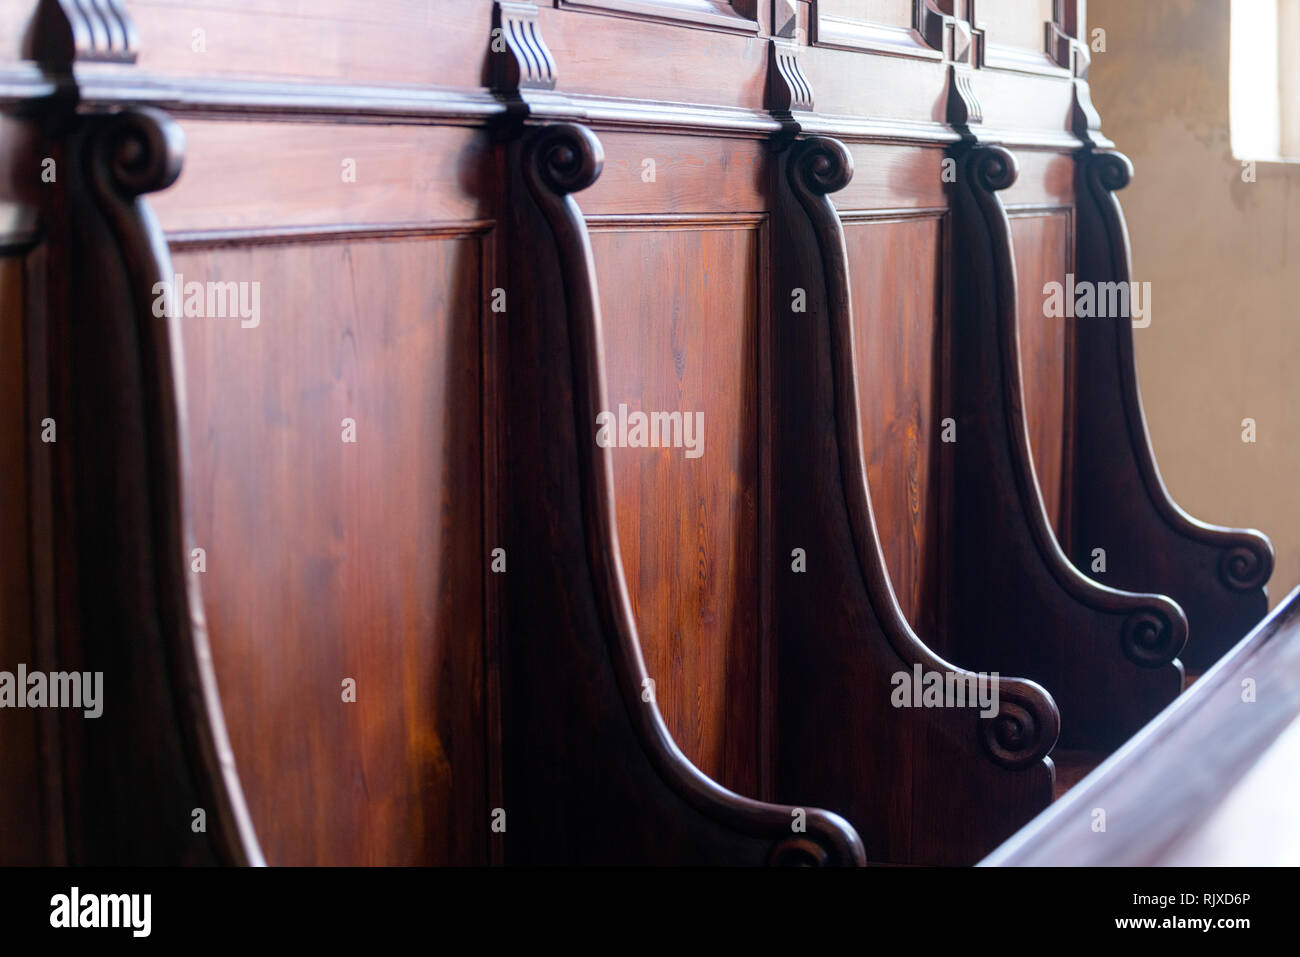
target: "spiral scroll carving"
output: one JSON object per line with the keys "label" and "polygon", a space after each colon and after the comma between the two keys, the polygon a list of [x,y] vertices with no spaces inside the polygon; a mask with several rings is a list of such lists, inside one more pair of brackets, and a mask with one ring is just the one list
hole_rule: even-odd
{"label": "spiral scroll carving", "polygon": [[1166,665],[1173,661],[1181,651],[1186,640],[1188,630],[1184,619],[1178,626],[1164,613],[1154,608],[1145,608],[1130,615],[1124,622],[1121,637],[1123,652],[1129,659],[1140,666],[1154,668]]}
{"label": "spiral scroll carving", "polygon": [[825,195],[842,189],[851,181],[854,170],[852,156],[845,145],[839,141],[828,137],[812,137],[799,144],[790,167],[793,187],[815,195]]}
{"label": "spiral scroll carving", "polygon": [[999,685],[999,709],[996,715],[980,718],[981,735],[985,748],[997,763],[1009,769],[1026,767],[1046,757],[1056,742],[1060,729],[1060,716],[1056,705],[1047,691],[1035,683],[1019,679],[1005,679]]}
{"label": "spiral scroll carving", "polygon": [[1134,172],[1131,161],[1123,154],[1116,151],[1103,151],[1090,154],[1088,167],[1090,175],[1101,188],[1108,191],[1115,191],[1125,188],[1131,181]]}
{"label": "spiral scroll carving", "polygon": [[592,185],[600,175],[604,161],[603,148],[598,139],[589,129],[575,124],[553,124],[540,128],[528,143],[527,167],[536,174],[541,184],[554,193],[562,195],[580,191]]}
{"label": "spiral scroll carving", "polygon": [[1222,580],[1230,589],[1244,591],[1262,587],[1272,575],[1274,560],[1272,550],[1266,543],[1251,541],[1231,547],[1222,552],[1219,564],[1219,573]]}
{"label": "spiral scroll carving", "polygon": [[768,861],[768,865],[774,867],[824,867],[831,863],[827,850],[819,843],[807,837],[791,837],[783,840],[774,847]]}
{"label": "spiral scroll carving", "polygon": [[94,170],[99,174],[106,175],[109,183],[117,193],[132,197],[164,189],[173,184],[181,172],[184,150],[184,136],[180,126],[163,112],[148,107],[123,111],[109,117],[95,134],[91,142]]}
{"label": "spiral scroll carving", "polygon": [[975,183],[980,189],[990,192],[1004,190],[1014,184],[1018,176],[1018,164],[1014,154],[1000,146],[987,145],[974,148],[971,152],[967,168]]}

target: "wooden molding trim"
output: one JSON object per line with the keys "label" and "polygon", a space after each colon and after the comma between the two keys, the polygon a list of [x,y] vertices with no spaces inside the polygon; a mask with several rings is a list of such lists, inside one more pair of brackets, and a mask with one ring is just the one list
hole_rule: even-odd
{"label": "wooden molding trim", "polygon": [[594,592],[620,697],[642,750],[671,791],[718,825],[771,843],[770,864],[864,864],[863,844],[851,826],[837,815],[811,808],[806,811],[807,830],[796,834],[790,829],[794,808],[755,801],[733,793],[706,776],[687,759],[670,736],[653,695],[643,694],[649,684],[621,558],[615,508],[612,452],[591,440],[591,429],[599,410],[610,408],[605,384],[603,330],[592,250],[585,220],[572,194],[593,184],[601,172],[604,152],[597,138],[587,128],[573,124],[552,124],[533,130],[524,146],[523,171],[525,181],[555,240],[566,304],[573,376],[573,408],[590,587]]}
{"label": "wooden molding trim", "polygon": [[[1172,500],[1156,464],[1140,396],[1130,314],[1115,319],[1076,320],[1078,407],[1075,433],[1080,475],[1077,479],[1072,530],[1076,564],[1088,567],[1082,558],[1092,546],[1113,543],[1107,553],[1136,551],[1112,564],[1107,576],[1127,587],[1160,588],[1185,604],[1194,629],[1185,660],[1201,671],[1240,638],[1265,613],[1267,602],[1263,587],[1272,573],[1275,558],[1270,540],[1260,531],[1213,526],[1191,517]],[[1077,154],[1079,281],[1128,284],[1132,280],[1129,238],[1116,192],[1129,184],[1133,170],[1128,158],[1116,151],[1087,149]],[[1117,545],[1140,531],[1142,537],[1130,548]]]}

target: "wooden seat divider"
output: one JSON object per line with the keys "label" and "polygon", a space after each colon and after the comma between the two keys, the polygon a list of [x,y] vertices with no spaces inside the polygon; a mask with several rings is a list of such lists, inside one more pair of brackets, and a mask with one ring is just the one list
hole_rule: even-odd
{"label": "wooden seat divider", "polygon": [[190,471],[184,366],[178,317],[155,310],[157,285],[173,277],[168,245],[144,196],[170,186],[180,173],[185,142],[178,125],[161,111],[145,107],[112,112],[75,112],[72,103],[53,100],[41,116],[59,177],[43,196],[41,247],[29,257],[28,399],[57,430],[52,441],[31,441],[34,579],[43,602],[37,613],[34,670],[81,673],[83,683],[97,677],[98,715],[76,709],[47,712],[43,754],[46,786],[44,860],[49,863],[97,865],[259,864],[263,860],[234,763],[211,660],[199,577],[193,569],[188,484]]}
{"label": "wooden seat divider", "polygon": [[951,548],[945,581],[948,600],[945,650],[969,667],[1022,674],[1041,682],[1054,696],[1061,710],[1061,746],[1103,752],[1116,747],[1182,691],[1183,671],[1177,657],[1187,638],[1187,621],[1177,603],[1159,594],[1126,592],[1088,579],[1072,564],[1058,542],[1044,506],[1027,429],[1028,414],[1021,363],[1016,264],[1009,218],[998,194],[1017,181],[1017,161],[1009,150],[969,139],[953,148],[954,274],[950,345],[951,415],[956,423],[956,442],[939,445],[952,488]]}
{"label": "wooden seat divider", "polygon": [[[501,343],[505,357],[507,529],[512,565],[504,580],[503,718],[504,798],[509,824],[505,836],[505,863],[689,863],[854,865],[865,862],[862,842],[843,818],[805,805],[783,806],[751,800],[722,787],[688,761],[668,732],[644,663],[619,543],[612,450],[595,442],[596,415],[610,407],[606,391],[604,330],[592,250],[585,220],[572,194],[590,186],[600,174],[604,156],[598,139],[583,126],[561,123],[528,130],[523,145],[511,146],[514,199],[510,202],[512,235],[533,243],[530,276],[534,284]],[[522,202],[521,182],[533,203]]]}
{"label": "wooden seat divider", "polygon": [[[1130,300],[1126,295],[1119,300],[1130,305],[1120,316],[1103,319],[1074,319],[1074,487],[1067,531],[1072,559],[1082,571],[1091,569],[1095,549],[1103,549],[1107,563],[1103,581],[1124,588],[1156,591],[1171,596],[1185,609],[1191,634],[1181,658],[1192,673],[1203,672],[1262,618],[1268,606],[1264,586],[1273,571],[1273,550],[1269,539],[1259,531],[1212,526],[1191,517],[1174,502],[1163,483],[1152,449],[1138,385]],[[1125,155],[1091,144],[1077,153],[1078,229],[1078,283],[1129,283],[1133,280],[1127,227],[1115,192],[1127,186],[1134,170]],[[1084,123],[1079,135],[1092,139]]]}
{"label": "wooden seat divider", "polygon": [[806,573],[787,565],[778,578],[778,795],[804,794],[844,814],[863,833],[872,861],[921,864],[968,864],[1052,799],[1052,766],[1047,757],[1061,726],[1052,696],[1035,682],[1008,677],[1000,680],[1000,712],[985,718],[974,707],[900,707],[894,694],[905,680],[933,673],[965,680],[977,677],[933,652],[905,620],[890,582],[873,513],[859,416],[863,383],[857,370],[853,306],[843,228],[829,196],[850,182],[853,157],[841,142],[820,136],[796,143],[784,158],[786,188],[778,197],[783,224],[775,261],[783,264],[777,288],[807,293],[807,314],[776,314],[774,333],[775,484],[776,540],[782,559],[798,548],[806,557]]}

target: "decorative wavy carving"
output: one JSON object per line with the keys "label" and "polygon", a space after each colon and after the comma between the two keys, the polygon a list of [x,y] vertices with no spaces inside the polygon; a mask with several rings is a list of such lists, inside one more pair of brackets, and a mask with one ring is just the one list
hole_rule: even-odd
{"label": "decorative wavy carving", "polygon": [[[1179,536],[1218,551],[1217,574],[1220,585],[1232,592],[1243,593],[1260,589],[1271,575],[1274,559],[1272,545],[1264,534],[1252,529],[1234,529],[1211,525],[1191,517],[1172,500],[1162,479],[1152,451],[1137,378],[1131,322],[1121,321],[1102,328],[1081,329],[1080,343],[1097,351],[1085,354],[1092,374],[1106,373],[1105,392],[1096,380],[1082,381],[1086,401],[1109,405],[1118,402],[1123,410],[1104,426],[1083,425],[1083,440],[1108,443],[1115,426],[1126,426],[1128,448],[1119,459],[1124,468],[1135,468],[1157,517]],[[1109,150],[1088,149],[1079,154],[1080,198],[1080,279],[1124,283],[1131,282],[1129,241],[1123,214],[1114,192],[1127,186],[1133,175],[1132,163],[1123,154]],[[1251,623],[1248,615],[1233,624],[1232,632]],[[1260,616],[1265,609],[1255,601]],[[1101,370],[1099,363],[1114,364]],[[1114,337],[1105,343],[1100,336]]]}
{"label": "decorative wavy carving", "polygon": [[1150,668],[1160,667],[1173,661],[1181,651],[1186,639],[1187,628],[1185,624],[1174,621],[1159,608],[1137,610],[1126,618],[1121,630],[1121,644],[1125,655],[1136,664]]}
{"label": "decorative wavy carving", "polygon": [[[82,327],[70,364],[78,392],[68,412],[74,434],[100,431],[124,437],[120,447],[79,442],[73,453],[78,522],[59,531],[58,542],[70,542],[83,560],[98,563],[111,554],[115,569],[69,586],[77,589],[80,653],[101,662],[107,676],[132,688],[132,707],[101,719],[92,733],[125,749],[144,721],[160,729],[160,753],[140,752],[152,778],[148,795],[139,795],[140,815],[151,801],[175,821],[117,821],[138,829],[130,855],[153,861],[214,860],[237,864],[263,864],[235,767],[213,670],[197,574],[190,570],[191,538],[185,500],[189,469],[179,318],[160,320],[152,312],[155,284],[173,276],[166,240],[142,196],[169,186],[180,173],[183,151],[181,129],[159,110],[133,109],[106,116],[87,116],[75,135],[94,212],[76,211],[71,254],[84,287],[71,302],[71,322]],[[82,475],[128,475],[135,493],[117,493],[113,509],[102,509],[104,492]],[[190,798],[206,811],[207,829],[188,844],[177,839],[191,813]],[[94,797],[111,805],[120,789],[100,779],[100,760],[87,746],[86,762],[100,787]],[[93,829],[86,847],[73,840],[77,854],[97,858],[109,847]],[[89,375],[84,364],[90,350],[101,374]],[[117,776],[130,776],[122,766],[114,766]]]}
{"label": "decorative wavy carving", "polygon": [[[841,477],[860,571],[889,643],[907,668],[919,663],[924,670],[973,678],[974,674],[939,657],[915,634],[900,608],[887,573],[868,485],[866,462],[859,421],[859,387],[848,264],[842,224],[828,195],[845,187],[853,176],[852,156],[840,141],[818,136],[798,143],[788,168],[791,188],[811,221],[823,262],[831,333],[833,392]],[[978,733],[995,763],[1007,768],[1018,769],[1045,758],[1055,743],[1060,729],[1060,714],[1050,694],[1035,682],[1003,678],[1000,688],[1002,711],[991,718],[977,717]],[[981,166],[982,174],[996,180],[998,156]]]}
{"label": "decorative wavy carving", "polygon": [[974,91],[971,69],[950,65],[949,72],[947,111],[947,121],[960,131],[972,124],[979,124],[983,121],[982,107]]}
{"label": "decorative wavy carving", "polygon": [[513,95],[526,90],[552,90],[556,87],[557,71],[555,61],[542,35],[538,21],[538,9],[534,3],[521,0],[496,0],[493,10],[493,30],[490,48],[494,92]]}
{"label": "decorative wavy carving", "polygon": [[769,40],[768,110],[778,113],[788,113],[792,111],[812,111],[814,107],[813,93],[810,84],[802,72],[799,56],[799,47],[792,42],[773,38]]}
{"label": "decorative wavy carving", "polygon": [[24,55],[47,67],[68,68],[74,61],[135,63],[138,52],[138,33],[133,21],[121,0],[42,0],[28,28]]}
{"label": "decorative wavy carving", "polygon": [[[683,755],[669,733],[653,697],[641,695],[648,681],[619,548],[615,508],[613,459],[609,449],[581,439],[577,442],[588,561],[621,697],[644,751],[664,782],[681,798],[723,826],[773,842],[768,862],[775,864],[863,864],[866,860],[860,837],[839,815],[816,809],[805,809],[807,831],[795,837],[790,826],[794,808],[755,801],[733,793],[706,776]],[[592,131],[575,124],[553,124],[537,129],[524,145],[523,176],[555,239],[567,305],[571,355],[574,374],[574,416],[578,436],[588,435],[599,410],[609,408],[605,383],[603,329],[593,257],[585,221],[572,195],[597,180],[603,164],[603,149]]]}

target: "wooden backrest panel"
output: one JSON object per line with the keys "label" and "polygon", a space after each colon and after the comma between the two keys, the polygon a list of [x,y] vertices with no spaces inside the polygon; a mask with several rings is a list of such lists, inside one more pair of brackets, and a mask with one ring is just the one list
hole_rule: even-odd
{"label": "wooden backrest panel", "polygon": [[703,771],[741,793],[758,793],[759,678],[761,653],[758,325],[764,310],[763,264],[767,256],[765,224],[756,218],[722,216],[712,222],[680,223],[669,229],[651,222],[593,223],[593,241],[606,324],[607,376],[612,412],[677,414],[703,426],[681,439],[695,438],[696,448],[619,448],[614,455],[620,542],[648,669],[662,710],[677,743]]}
{"label": "wooden backrest panel", "polygon": [[944,211],[892,218],[893,214],[842,214],[851,272],[859,382],[860,424],[880,536],[892,582],[905,615],[922,633],[931,634],[937,617],[936,567],[942,548],[939,538],[942,521],[935,449],[942,429],[942,305],[944,281]]}
{"label": "wooden backrest panel", "polygon": [[[213,647],[236,755],[268,861],[287,864],[422,864],[484,860],[484,833],[465,823],[484,817],[482,736],[481,463],[478,428],[478,306],[484,254],[479,237],[473,235],[185,251],[175,256],[176,270],[218,281],[263,275],[261,325],[250,330],[222,320],[196,319],[185,328],[195,477],[196,541],[207,550],[206,594]],[[343,442],[346,419],[356,421],[356,444]],[[355,704],[344,702],[343,681],[356,684]]]}
{"label": "wooden backrest panel", "polygon": [[1016,254],[1021,372],[1034,465],[1047,513],[1058,535],[1063,531],[1063,485],[1070,471],[1064,466],[1069,446],[1066,430],[1069,395],[1070,322],[1064,318],[1044,316],[1044,285],[1049,282],[1063,283],[1071,265],[1073,226],[1072,210],[1068,208],[1051,212],[1014,212],[1011,216],[1012,236]]}
{"label": "wooden backrest panel", "polygon": [[[183,319],[194,478],[190,491],[197,544],[206,550],[205,598],[213,651],[236,758],[268,862],[281,864],[422,864],[487,862],[488,786],[483,577],[490,547],[484,540],[481,325],[493,287],[494,233],[471,189],[495,167],[474,131],[437,128],[192,122],[187,129],[200,157],[158,209],[174,241],[174,268],[186,282],[258,283],[259,321],[205,317]],[[343,179],[344,158],[357,160],[356,183]],[[347,681],[355,682],[355,703],[345,698]],[[285,165],[259,162],[272,153]]]}
{"label": "wooden backrest panel", "polygon": [[661,711],[680,748],[707,774],[741,793],[763,794],[767,791],[763,684],[767,671],[762,466],[763,388],[761,336],[768,311],[769,232],[765,180],[769,169],[762,143],[744,139],[610,134],[604,137],[606,164],[601,177],[581,198],[591,234],[604,322],[607,387],[612,414],[676,414],[703,428],[680,434],[684,447],[615,448],[615,488],[621,550],[646,663]]}

